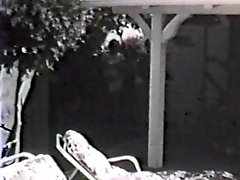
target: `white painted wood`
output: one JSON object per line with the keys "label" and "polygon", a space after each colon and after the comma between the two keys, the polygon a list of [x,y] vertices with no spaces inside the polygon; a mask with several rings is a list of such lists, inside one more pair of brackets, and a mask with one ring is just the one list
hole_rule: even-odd
{"label": "white painted wood", "polygon": [[212,14],[219,14],[232,15],[236,15],[240,14],[240,5],[225,5],[215,6],[211,9],[205,9],[203,5],[183,6],[184,5],[176,6],[167,5],[165,6],[159,6],[146,8],[136,7],[138,6],[132,7],[126,7],[128,6],[122,7],[113,7],[113,12],[115,13],[124,14],[128,12],[130,12],[138,14],[150,14],[154,13],[171,14],[178,14],[182,13],[191,14],[201,14],[205,15]]}
{"label": "white painted wood", "polygon": [[141,28],[143,32],[146,39],[150,39],[151,31],[149,26],[146,22],[139,14],[135,14],[131,12],[128,12],[130,13],[126,13],[137,23],[138,23],[138,24]]}
{"label": "white painted wood", "polygon": [[213,7],[213,5],[211,4],[207,4],[209,5],[204,5],[204,9],[212,9]]}
{"label": "white painted wood", "polygon": [[82,3],[85,6],[102,6],[106,7],[121,6],[145,6],[143,7],[149,6],[168,5],[204,5],[205,7],[211,5],[240,5],[240,0],[83,0]]}
{"label": "white painted wood", "polygon": [[189,14],[179,14],[175,16],[166,26],[163,31],[163,42],[166,42],[172,38],[176,35],[179,28],[182,23],[192,15]]}
{"label": "white painted wood", "polygon": [[151,167],[158,168],[162,166],[163,162],[163,155],[164,133],[164,119],[165,97],[165,77],[166,57],[165,59],[166,51],[166,45],[162,43],[163,34],[161,29],[163,29],[162,24],[163,19],[161,14],[153,14],[152,18],[151,43],[151,54],[150,77],[150,86],[149,109],[149,129],[148,152],[148,165]]}

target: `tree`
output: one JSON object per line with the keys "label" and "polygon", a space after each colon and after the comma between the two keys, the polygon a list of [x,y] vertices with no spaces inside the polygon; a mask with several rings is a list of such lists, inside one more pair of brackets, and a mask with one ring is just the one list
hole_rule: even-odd
{"label": "tree", "polygon": [[[2,32],[5,36],[6,42],[2,44],[0,62],[1,66],[0,73],[0,124],[1,122],[0,135],[1,139],[0,144],[0,154],[2,154],[2,148],[4,147],[10,148],[13,143],[16,143],[15,153],[20,152],[20,138],[22,122],[22,110],[31,86],[31,81],[35,75],[41,73],[44,68],[54,70],[54,64],[59,61],[68,50],[76,50],[84,43],[83,36],[85,33],[85,25],[90,19],[93,12],[82,8],[80,1],[75,0],[67,4],[55,1],[41,0],[24,0],[22,1],[14,0],[7,3],[0,15],[3,27]],[[6,144],[9,140],[10,135],[14,136],[13,141]]]}
{"label": "tree", "polygon": [[[6,41],[0,48],[1,53],[0,62],[1,66],[0,75],[0,121],[1,125],[0,132],[1,137],[0,146],[0,155],[3,147],[8,142],[7,147],[9,148],[16,142],[15,154],[20,151],[20,138],[22,122],[22,111],[28,94],[31,88],[31,83],[36,74],[40,74],[45,69],[54,70],[55,64],[61,60],[64,55],[68,52],[79,50],[78,53],[81,53],[82,48],[87,49],[93,55],[100,55],[106,51],[100,48],[106,36],[110,30],[115,29],[120,36],[122,27],[126,27],[129,22],[135,26],[133,22],[128,16],[122,15],[114,15],[109,8],[89,9],[85,9],[81,7],[81,1],[77,0],[72,0],[66,4],[56,0],[21,0],[23,1],[13,0],[8,2],[2,10],[0,16],[3,28],[2,33]],[[13,141],[10,141],[10,134],[12,137]],[[85,43],[86,41],[95,43]]]}

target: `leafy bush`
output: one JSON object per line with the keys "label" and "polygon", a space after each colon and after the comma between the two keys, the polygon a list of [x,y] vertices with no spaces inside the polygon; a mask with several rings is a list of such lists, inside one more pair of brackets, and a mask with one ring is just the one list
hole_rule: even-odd
{"label": "leafy bush", "polygon": [[43,68],[47,66],[47,68],[52,69],[55,62],[60,60],[60,59],[68,49],[77,50],[82,43],[84,43],[83,36],[85,33],[85,25],[88,20],[90,11],[84,10],[81,6],[81,2],[76,0],[66,4],[60,2],[44,0],[25,0],[21,1],[17,0],[12,0],[7,3],[1,13],[1,17],[4,21],[5,32],[10,40],[2,49],[2,54],[5,56],[9,56],[13,57],[11,63],[5,61],[1,62],[5,64],[10,64],[16,60],[24,61],[25,68],[33,68],[37,67]]}

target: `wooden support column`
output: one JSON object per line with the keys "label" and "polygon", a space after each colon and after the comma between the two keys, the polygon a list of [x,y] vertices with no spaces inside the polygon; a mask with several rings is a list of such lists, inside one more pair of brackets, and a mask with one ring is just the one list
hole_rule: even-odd
{"label": "wooden support column", "polygon": [[163,155],[164,133],[164,119],[165,97],[165,84],[166,62],[166,46],[163,42],[163,18],[161,13],[157,13],[152,15],[151,38],[151,54],[150,77],[150,86],[149,109],[149,129],[148,152],[148,166],[156,168],[160,168],[163,164]]}

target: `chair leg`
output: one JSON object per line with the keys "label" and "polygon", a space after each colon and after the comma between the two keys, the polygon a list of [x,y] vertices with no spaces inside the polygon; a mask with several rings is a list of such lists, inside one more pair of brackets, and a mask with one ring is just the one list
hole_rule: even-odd
{"label": "chair leg", "polygon": [[75,177],[78,171],[78,169],[76,167],[71,174],[68,179],[71,180]]}

